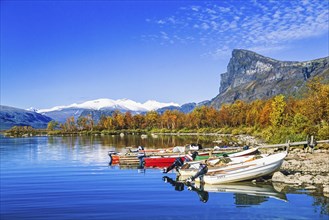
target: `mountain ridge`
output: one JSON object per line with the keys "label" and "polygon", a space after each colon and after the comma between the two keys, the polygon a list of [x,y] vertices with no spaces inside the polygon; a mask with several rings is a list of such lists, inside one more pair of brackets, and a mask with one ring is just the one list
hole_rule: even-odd
{"label": "mountain ridge", "polygon": [[73,108],[82,109],[98,110],[107,109],[120,109],[128,111],[137,111],[135,112],[142,111],[150,111],[154,110],[168,106],[179,106],[179,104],[171,102],[172,103],[166,103],[158,102],[154,100],[149,100],[143,103],[141,103],[128,99],[120,99],[116,100],[104,98],[100,98],[102,99],[89,100],[79,104],[75,103],[69,105],[63,106],[56,106],[49,109],[40,109],[36,111],[39,113],[43,113],[60,110]]}
{"label": "mountain ridge", "polygon": [[308,61],[281,61],[261,55],[252,51],[241,49],[236,49],[232,51],[232,56],[228,64],[226,72],[221,74],[221,78],[219,90],[219,94],[211,100],[209,105],[219,108],[223,103],[232,103],[239,99],[248,102],[258,99],[266,99],[279,94],[290,95],[296,94],[303,87],[309,79],[322,74],[325,78],[329,78],[328,74],[326,72],[329,68],[329,57],[315,59]]}
{"label": "mountain ridge", "polygon": [[37,110],[37,112],[47,116],[61,123],[64,123],[68,117],[74,116],[76,120],[81,116],[92,115],[93,120],[98,121],[102,115],[107,116],[111,115],[115,111],[119,111],[123,113],[128,112],[128,111],[134,114],[144,114],[149,111],[157,111],[158,109],[169,108],[169,107],[174,108],[180,109],[181,107],[179,104],[171,102],[169,103],[164,103],[153,100],[149,100],[143,103],[141,103],[128,99],[120,99],[116,100],[104,98],[99,99],[91,100],[79,104],[75,103],[69,105],[63,106],[56,106],[49,109],[41,109]]}
{"label": "mountain ridge", "polygon": [[0,128],[1,130],[6,129],[8,129],[14,126],[31,126],[35,128],[46,128],[49,121],[53,120],[47,116],[40,114],[36,112],[26,110],[8,106],[0,105]]}

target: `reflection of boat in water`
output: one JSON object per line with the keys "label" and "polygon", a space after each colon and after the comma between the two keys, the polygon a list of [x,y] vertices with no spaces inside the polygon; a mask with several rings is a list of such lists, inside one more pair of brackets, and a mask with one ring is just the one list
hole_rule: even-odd
{"label": "reflection of boat in water", "polygon": [[189,183],[184,181],[180,181],[179,178],[176,181],[171,178],[166,176],[162,178],[164,181],[169,183],[175,187],[175,190],[180,191],[184,190],[185,185],[188,190],[196,192],[198,194],[200,201],[204,202],[204,203],[208,201],[209,197],[212,193],[230,193],[234,194],[235,202],[236,205],[257,205],[263,202],[267,202],[269,198],[277,199],[278,200],[287,202],[287,198],[285,193],[279,192],[275,189],[271,183],[260,183],[254,184],[250,182],[241,182],[233,184],[212,185],[208,184],[200,183]]}
{"label": "reflection of boat in water", "polygon": [[230,184],[214,185],[198,183],[195,183],[194,187],[199,188],[209,192],[220,193],[228,193],[243,194],[251,196],[261,196],[266,197],[273,198],[278,200],[287,201],[286,195],[283,193],[276,191],[272,184],[268,183],[260,183],[254,184],[251,182],[240,182],[238,183]]}
{"label": "reflection of boat in water", "polygon": [[201,189],[195,187],[191,184],[185,182],[177,181],[179,180],[174,180],[171,178],[167,176],[164,176],[163,178],[164,182],[169,183],[174,187],[176,191],[183,191],[185,187],[186,186],[188,190],[193,191],[194,191],[198,194],[200,201],[204,202],[205,203],[208,201],[209,197],[209,196],[208,192]]}
{"label": "reflection of boat in water", "polygon": [[169,183],[174,187],[176,191],[183,191],[184,189],[184,183],[179,181],[176,181],[169,177],[165,176],[162,178],[165,183]]}

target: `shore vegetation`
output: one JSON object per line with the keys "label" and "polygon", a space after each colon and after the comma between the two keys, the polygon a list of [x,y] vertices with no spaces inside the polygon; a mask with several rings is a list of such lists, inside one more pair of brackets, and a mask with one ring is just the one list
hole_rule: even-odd
{"label": "shore vegetation", "polygon": [[322,83],[319,79],[308,82],[306,90],[301,98],[286,97],[283,95],[279,95],[267,100],[258,100],[248,103],[237,99],[233,104],[223,104],[220,109],[216,109],[210,106],[202,106],[195,108],[192,112],[185,114],[176,110],[167,110],[162,115],[153,110],[144,114],[138,114],[134,115],[130,112],[123,113],[116,111],[110,116],[102,116],[98,122],[95,122],[92,115],[77,118],[69,117],[64,124],[53,121],[48,123],[47,129],[39,130],[24,126],[22,127],[14,127],[6,131],[6,135],[14,136],[45,135],[68,135],[72,134],[89,135],[104,135],[154,133],[176,133],[181,134],[194,133],[203,134],[207,133],[220,134],[246,134],[258,137],[269,143],[282,143],[288,140],[293,141],[298,141],[305,140],[305,137],[313,135],[318,139],[329,139],[329,84]]}

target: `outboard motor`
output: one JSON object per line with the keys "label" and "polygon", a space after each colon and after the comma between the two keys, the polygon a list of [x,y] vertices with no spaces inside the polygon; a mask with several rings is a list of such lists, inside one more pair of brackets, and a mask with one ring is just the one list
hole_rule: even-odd
{"label": "outboard motor", "polygon": [[189,150],[189,152],[186,156],[185,154],[185,158],[184,156],[185,160],[184,162],[187,162],[194,161],[196,157],[198,154],[198,153],[199,152],[195,151],[191,154]]}
{"label": "outboard motor", "polygon": [[184,161],[179,157],[178,159],[177,157],[173,164],[163,170],[163,173],[167,173],[171,170],[175,168],[183,165],[184,163]]}
{"label": "outboard motor", "polygon": [[112,155],[112,154],[116,154],[116,152],[111,150],[112,151],[108,151],[108,155],[110,159],[109,161],[109,165],[112,165],[112,160],[113,162]]}
{"label": "outboard motor", "polygon": [[206,164],[200,164],[198,172],[193,176],[189,178],[185,181],[190,182],[191,182],[195,180],[196,178],[200,177],[201,180],[204,174],[205,176],[206,172],[207,174],[208,168]]}
{"label": "outboard motor", "polygon": [[198,150],[202,149],[202,145],[200,144],[191,143],[189,146],[189,150]]}
{"label": "outboard motor", "polygon": [[194,161],[195,159],[198,154],[198,152],[196,151],[194,151],[191,156]]}
{"label": "outboard motor", "polygon": [[139,168],[144,168],[145,161],[144,160],[144,159],[146,156],[144,149],[144,148],[143,146],[139,146],[138,148],[138,152],[137,157],[139,160],[139,167],[137,168],[141,169]]}

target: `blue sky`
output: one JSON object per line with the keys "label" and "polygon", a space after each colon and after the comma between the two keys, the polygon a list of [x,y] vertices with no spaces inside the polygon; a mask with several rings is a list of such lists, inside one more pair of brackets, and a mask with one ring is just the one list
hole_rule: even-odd
{"label": "blue sky", "polygon": [[251,0],[229,1],[154,1],[1,1],[1,104],[22,108],[47,108],[59,105],[66,105],[101,98],[119,99],[126,98],[139,102],[150,100],[183,104],[189,102],[198,102],[214,98],[218,93],[221,73],[225,72],[232,50],[236,48],[252,50],[266,56],[281,60],[303,61],[328,56],[329,27],[328,0],[271,1]]}

